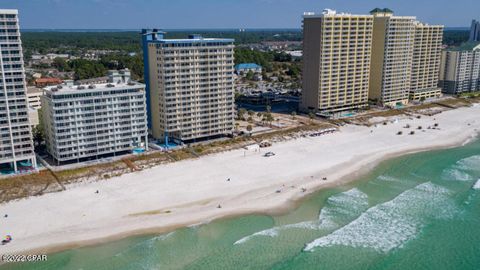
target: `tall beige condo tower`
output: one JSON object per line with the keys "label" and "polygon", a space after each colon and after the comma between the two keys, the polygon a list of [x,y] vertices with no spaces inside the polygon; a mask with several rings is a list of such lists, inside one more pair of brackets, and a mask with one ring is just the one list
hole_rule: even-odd
{"label": "tall beige condo tower", "polygon": [[443,25],[431,25],[415,22],[415,34],[410,86],[410,100],[419,101],[430,98],[437,98],[441,96],[441,89],[438,85],[442,49]]}
{"label": "tall beige condo tower", "polygon": [[341,13],[327,9],[321,14],[305,13],[303,19],[304,42],[303,47],[304,61],[303,88],[300,109],[304,111],[312,111],[330,114],[341,111],[362,108],[368,104],[369,75],[373,26],[373,15],[356,15]]}
{"label": "tall beige condo tower", "polygon": [[411,70],[413,59],[413,44],[415,36],[415,17],[405,16],[394,16],[392,11],[388,9],[380,9],[376,8],[370,12],[374,17],[374,24],[370,78],[370,89],[369,98],[374,100],[383,105],[388,106],[395,106],[401,104],[407,104],[411,87]]}
{"label": "tall beige condo tower", "polygon": [[36,164],[28,113],[23,57],[18,20],[18,10],[0,9],[0,169],[4,171],[10,171],[15,172],[35,169]]}
{"label": "tall beige condo tower", "polygon": [[163,33],[154,30],[150,33],[144,28],[143,35],[145,72],[147,89],[147,103],[149,114],[149,125],[154,138],[167,142],[172,140],[178,143],[186,143],[214,138],[231,134],[233,130],[234,112],[233,59],[234,39],[226,39],[204,38],[198,35],[192,35],[187,39],[163,39]]}

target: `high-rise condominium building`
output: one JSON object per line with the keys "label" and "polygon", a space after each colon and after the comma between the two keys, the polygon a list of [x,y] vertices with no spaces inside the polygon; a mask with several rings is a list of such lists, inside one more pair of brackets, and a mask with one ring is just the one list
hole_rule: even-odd
{"label": "high-rise condominium building", "polygon": [[450,94],[457,94],[465,92],[480,91],[480,42],[470,42],[458,47],[449,49],[442,52],[439,87],[440,86],[444,92]]}
{"label": "high-rise condominium building", "polygon": [[321,14],[305,13],[303,19],[303,31],[304,35],[303,50],[303,58],[304,66],[302,98],[300,108],[304,111],[312,111],[329,114],[339,111],[356,109],[364,107],[368,104],[369,79],[373,23],[373,15],[356,15],[340,13],[327,9]]}
{"label": "high-rise condominium building", "polygon": [[45,94],[41,97],[42,103],[42,120],[45,130],[47,150],[57,164],[63,164],[129,153],[133,150],[142,149],[147,149],[148,140],[145,89],[145,85],[130,80],[130,73],[127,69],[119,72],[113,70],[109,74],[109,82],[105,83],[82,85],[76,85],[71,81],[66,81],[63,85],[45,87]]}
{"label": "high-rise condominium building", "polygon": [[411,88],[411,71],[414,47],[415,31],[415,17],[405,16],[394,16],[392,11],[388,9],[382,9],[376,8],[370,12],[374,17],[372,55],[370,77],[370,99],[375,100],[379,103],[386,106],[394,106],[408,103],[409,95]]}
{"label": "high-rise condominium building", "polygon": [[164,33],[155,30],[151,31],[143,29],[143,41],[145,77],[147,89],[149,124],[153,137],[163,141],[170,139],[178,143],[186,143],[218,137],[229,134],[233,131],[234,113],[234,87],[233,83],[234,61],[233,57],[234,39],[224,39],[206,38],[196,35],[192,35],[187,39],[164,39]]}
{"label": "high-rise condominium building", "polygon": [[36,167],[36,162],[28,113],[23,55],[22,50],[19,27],[18,14],[18,10],[0,9],[0,169],[13,171],[30,170]]}
{"label": "high-rise condominium building", "polygon": [[410,85],[410,100],[414,100],[419,101],[430,98],[437,98],[441,96],[441,89],[438,85],[443,33],[443,25],[431,25],[415,22],[415,35],[413,49],[412,67]]}
{"label": "high-rise condominium building", "polygon": [[471,42],[475,42],[480,41],[480,21],[472,20],[470,32],[469,41]]}

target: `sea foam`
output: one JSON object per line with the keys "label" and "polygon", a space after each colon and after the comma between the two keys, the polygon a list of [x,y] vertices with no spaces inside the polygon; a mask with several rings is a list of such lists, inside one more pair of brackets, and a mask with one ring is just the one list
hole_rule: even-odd
{"label": "sea foam", "polygon": [[314,230],[318,229],[318,225],[317,222],[311,221],[305,221],[307,222],[302,222],[298,223],[285,225],[281,226],[277,226],[272,228],[260,231],[250,235],[244,237],[238,240],[233,244],[235,245],[242,244],[250,240],[255,237],[259,236],[274,237],[278,236],[279,232],[283,230],[295,228],[300,229],[307,229]]}
{"label": "sea foam", "polygon": [[328,198],[325,206],[321,209],[319,217],[319,224],[325,228],[335,228],[349,221],[358,216],[368,208],[368,195],[356,188],[334,195]]}
{"label": "sea foam", "polygon": [[473,189],[480,189],[480,179],[478,179],[475,184],[474,183]]}
{"label": "sea foam", "polygon": [[480,171],[480,155],[475,155],[459,160],[453,165],[449,168],[445,169],[442,173],[442,179],[449,180],[466,181],[470,181],[474,180],[472,173]]}
{"label": "sea foam", "polygon": [[347,246],[357,248],[369,248],[379,252],[386,253],[395,248],[401,247],[402,245],[416,236],[422,227],[426,219],[431,218],[450,218],[456,210],[455,206],[449,197],[450,191],[443,187],[427,182],[404,192],[392,200],[373,207],[369,209],[352,222],[328,235],[319,238],[307,244],[304,251],[312,251],[318,247]]}
{"label": "sea foam", "polygon": [[304,229],[309,230],[332,229],[338,228],[343,220],[343,224],[355,218],[368,208],[368,195],[356,188],[333,195],[327,199],[325,206],[321,210],[318,221],[308,221],[297,223],[279,226],[260,231],[242,238],[235,242],[233,245],[242,244],[256,237],[262,236],[265,237],[276,237],[281,231],[291,229]]}

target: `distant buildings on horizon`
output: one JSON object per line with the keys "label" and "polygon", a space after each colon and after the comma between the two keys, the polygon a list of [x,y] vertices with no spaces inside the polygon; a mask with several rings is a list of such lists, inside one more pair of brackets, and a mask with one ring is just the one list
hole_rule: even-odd
{"label": "distant buildings on horizon", "polygon": [[471,42],[476,42],[480,41],[480,21],[472,20],[470,31],[469,40]]}

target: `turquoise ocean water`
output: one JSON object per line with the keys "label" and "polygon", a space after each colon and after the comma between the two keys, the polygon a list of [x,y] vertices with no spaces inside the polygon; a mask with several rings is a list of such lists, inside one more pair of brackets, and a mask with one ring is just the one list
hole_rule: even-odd
{"label": "turquoise ocean water", "polygon": [[303,202],[296,210],[281,216],[250,215],[232,219],[216,221],[209,224],[181,229],[167,234],[134,237],[97,246],[76,249],[49,255],[47,262],[4,265],[0,269],[118,269],[122,270],[139,269],[374,269],[480,269],[480,189],[473,188],[480,177],[480,140],[459,148],[414,154],[383,162],[369,174],[346,186],[320,191]]}

